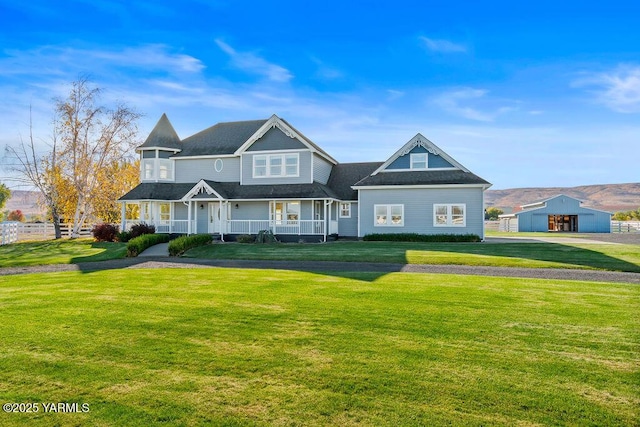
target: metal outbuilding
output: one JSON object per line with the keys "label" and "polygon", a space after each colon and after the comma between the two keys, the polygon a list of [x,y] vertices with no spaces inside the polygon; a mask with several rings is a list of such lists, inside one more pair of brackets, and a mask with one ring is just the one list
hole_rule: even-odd
{"label": "metal outbuilding", "polygon": [[500,216],[500,231],[537,232],[569,232],[592,233],[611,233],[611,213],[581,206],[582,202],[577,199],[564,195],[559,195],[545,200],[521,206],[522,210],[514,213]]}

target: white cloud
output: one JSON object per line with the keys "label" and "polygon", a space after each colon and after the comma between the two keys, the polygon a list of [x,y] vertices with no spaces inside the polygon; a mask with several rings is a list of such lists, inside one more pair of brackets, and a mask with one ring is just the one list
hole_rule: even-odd
{"label": "white cloud", "polygon": [[466,46],[446,40],[442,39],[434,39],[422,36],[420,36],[419,39],[425,47],[429,50],[434,52],[447,53],[463,53],[467,51]]}
{"label": "white cloud", "polygon": [[389,101],[393,101],[401,98],[406,94],[404,93],[406,92],[393,89],[387,89],[387,93],[388,95],[387,100]]}
{"label": "white cloud", "polygon": [[614,111],[625,113],[635,113],[640,112],[640,66],[621,65],[616,69],[608,72],[598,73],[592,73],[571,83],[573,87],[598,87],[594,91],[598,101]]}
{"label": "white cloud", "polygon": [[477,121],[490,122],[494,120],[500,115],[514,110],[514,107],[502,106],[491,106],[485,107],[483,111],[477,106],[468,104],[491,104],[493,103],[485,98],[488,92],[486,89],[463,88],[444,93],[435,99],[435,103],[449,113],[468,119]]}
{"label": "white cloud", "polygon": [[286,68],[273,64],[258,56],[249,52],[239,52],[226,43],[219,39],[216,39],[215,42],[221,50],[231,57],[232,63],[235,67],[244,71],[264,76],[273,81],[278,82],[287,82],[294,77]]}

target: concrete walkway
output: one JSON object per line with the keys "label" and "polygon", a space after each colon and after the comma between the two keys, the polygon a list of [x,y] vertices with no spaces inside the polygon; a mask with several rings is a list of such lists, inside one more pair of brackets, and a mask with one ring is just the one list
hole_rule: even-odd
{"label": "concrete walkway", "polygon": [[153,246],[147,249],[138,255],[138,257],[169,257],[168,247],[170,243],[161,243]]}

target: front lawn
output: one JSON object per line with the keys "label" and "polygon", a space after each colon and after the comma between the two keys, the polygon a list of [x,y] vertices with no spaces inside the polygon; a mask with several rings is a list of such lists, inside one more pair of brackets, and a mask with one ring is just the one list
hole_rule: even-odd
{"label": "front lawn", "polygon": [[567,243],[427,243],[340,241],[323,244],[241,244],[235,243],[211,245],[190,250],[185,257],[223,259],[246,259],[323,261],[350,261],[425,264],[440,264],[543,268],[576,268],[634,272],[640,272],[640,245],[585,244]]}
{"label": "front lawn", "polygon": [[92,239],[59,239],[34,242],[23,242],[0,246],[0,267],[12,267],[51,264],[61,264],[78,263],[92,261],[101,261],[126,257],[126,248],[124,243],[96,242]]}
{"label": "front lawn", "polygon": [[571,282],[451,275],[350,273],[326,275],[289,271],[218,269],[164,269],[34,274],[0,278],[0,306],[3,326],[0,330],[0,402],[60,402],[88,404],[89,413],[43,413],[0,413],[0,425],[117,425],[140,426],[165,425],[373,425],[582,425],[605,426],[637,425],[640,414],[640,288],[636,285]]}

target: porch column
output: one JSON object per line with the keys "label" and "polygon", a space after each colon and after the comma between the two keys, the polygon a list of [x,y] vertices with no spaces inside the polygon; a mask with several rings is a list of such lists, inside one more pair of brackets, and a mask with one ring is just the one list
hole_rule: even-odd
{"label": "porch column", "polygon": [[192,233],[192,202],[190,199],[188,202],[188,218],[187,231],[187,235],[191,235]]}
{"label": "porch column", "polygon": [[327,229],[330,224],[331,218],[330,220],[331,213],[331,209],[326,209],[330,206],[330,202],[326,200],[324,200],[324,216],[325,220],[324,221],[323,234],[324,242],[328,241],[327,240]]}
{"label": "porch column", "polygon": [[121,231],[123,232],[127,230],[125,230],[126,224],[126,202],[124,201],[122,202],[121,211]]}
{"label": "porch column", "polygon": [[[221,199],[219,202],[219,213],[220,217],[218,219],[218,224],[220,232],[221,240],[223,243],[224,241],[224,236],[223,221],[226,217],[226,209],[223,215],[223,203]],[[214,218],[214,222],[216,220],[215,216]]]}

